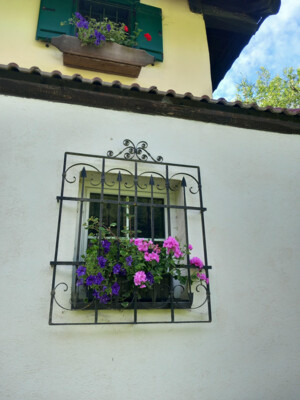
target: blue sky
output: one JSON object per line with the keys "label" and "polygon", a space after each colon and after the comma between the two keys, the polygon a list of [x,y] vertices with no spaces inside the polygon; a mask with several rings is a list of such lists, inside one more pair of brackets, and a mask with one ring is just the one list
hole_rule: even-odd
{"label": "blue sky", "polygon": [[277,15],[271,16],[264,21],[259,30],[252,38],[249,43],[244,49],[215,91],[213,97],[216,99],[223,97],[228,100],[234,100],[236,92],[236,85],[244,77],[255,83],[257,76],[257,72],[262,65],[271,71],[271,75],[281,74],[284,68],[289,67],[300,68],[300,0],[281,0],[281,7]]}

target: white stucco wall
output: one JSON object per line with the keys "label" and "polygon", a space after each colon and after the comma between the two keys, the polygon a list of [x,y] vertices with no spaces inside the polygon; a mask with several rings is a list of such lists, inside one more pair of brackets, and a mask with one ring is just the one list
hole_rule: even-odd
{"label": "white stucco wall", "polygon": [[[299,263],[300,204],[299,170],[300,139],[296,136],[254,131],[203,123],[142,115],[10,97],[0,96],[1,162],[1,214],[2,228],[0,277],[1,299],[1,326],[0,337],[1,359],[0,399],[44,400],[53,399],[62,400],[100,398],[115,400],[158,399],[255,400],[299,399]],[[212,297],[213,320],[211,324],[115,326],[47,326],[52,272],[48,262],[53,259],[57,222],[58,206],[55,199],[60,190],[63,155],[65,151],[100,154],[120,149],[124,138],[147,141],[152,154],[163,156],[166,162],[182,162],[201,166],[206,222],[209,260],[214,269],[210,272]]]}

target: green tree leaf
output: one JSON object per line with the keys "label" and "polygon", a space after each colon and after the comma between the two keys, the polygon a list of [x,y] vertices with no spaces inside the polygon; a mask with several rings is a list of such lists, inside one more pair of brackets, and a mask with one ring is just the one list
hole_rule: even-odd
{"label": "green tree leaf", "polygon": [[247,80],[247,78],[243,78],[240,83],[237,84],[236,88],[237,90],[236,95],[236,99],[249,104],[256,103],[262,107],[268,106],[286,108],[300,108],[300,68],[295,69],[289,68],[284,69],[282,76],[277,75],[273,78],[267,68],[261,67],[257,74],[258,74],[258,78],[256,82],[252,83]]}

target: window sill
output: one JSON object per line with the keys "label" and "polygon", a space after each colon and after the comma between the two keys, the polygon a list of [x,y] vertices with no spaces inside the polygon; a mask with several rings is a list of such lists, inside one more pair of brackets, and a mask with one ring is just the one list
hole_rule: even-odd
{"label": "window sill", "polygon": [[138,77],[142,67],[150,64],[154,64],[155,58],[143,50],[131,48],[111,42],[104,43],[101,47],[97,47],[81,46],[80,41],[75,37],[66,35],[62,35],[57,37],[52,38],[51,43],[63,53],[63,61],[64,65],[69,67],[90,70],[112,74],[120,75],[130,77]]}

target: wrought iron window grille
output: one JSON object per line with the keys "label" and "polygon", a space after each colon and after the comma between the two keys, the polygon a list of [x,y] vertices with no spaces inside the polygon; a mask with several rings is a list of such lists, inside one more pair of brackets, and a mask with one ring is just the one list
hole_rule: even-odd
{"label": "wrought iron window grille", "polygon": [[[128,300],[128,306],[124,310],[117,296],[107,304],[103,304],[91,296],[84,286],[76,286],[76,276],[75,272],[79,265],[84,265],[82,257],[87,245],[89,233],[81,227],[90,215],[97,210],[100,224],[113,214],[116,221],[116,234],[120,237],[122,224],[127,223],[122,212],[124,208],[132,213],[134,237],[141,237],[158,241],[170,236],[176,236],[181,244],[193,243],[198,255],[202,255],[206,277],[210,268],[208,264],[206,242],[203,203],[200,170],[199,166],[165,163],[160,155],[155,159],[149,152],[147,143],[143,140],[136,145],[127,138],[123,142],[124,148],[115,155],[112,151],[108,151],[106,156],[66,152],[64,158],[62,177],[61,192],[57,199],[59,204],[58,221],[54,259],[51,263],[53,271],[49,318],[49,325],[83,325],[173,323],[196,323],[211,322],[210,283],[192,283],[191,273],[195,269],[190,264],[190,255],[186,256],[185,264],[180,266],[187,277],[187,285],[182,285],[168,273],[161,282],[146,290],[139,289],[142,295],[137,296],[137,288]],[[125,278],[120,282],[121,291],[126,289],[127,282]]]}
{"label": "wrought iron window grille", "polygon": [[108,0],[79,0],[78,6],[78,10],[83,16],[100,20],[106,18],[111,21],[118,23],[124,23],[129,27],[133,26],[134,13],[134,9],[133,5],[127,4],[117,3],[111,2]]}

